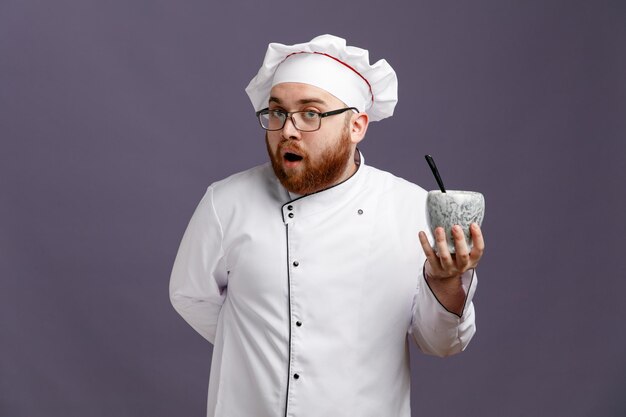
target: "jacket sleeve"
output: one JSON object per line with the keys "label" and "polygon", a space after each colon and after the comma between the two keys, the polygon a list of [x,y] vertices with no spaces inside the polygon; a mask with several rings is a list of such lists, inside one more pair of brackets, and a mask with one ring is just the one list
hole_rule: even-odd
{"label": "jacket sleeve", "polygon": [[423,271],[418,278],[418,284],[412,307],[412,322],[409,330],[421,351],[425,353],[443,357],[459,353],[465,349],[476,331],[474,307],[472,301],[477,285],[477,277],[474,269],[465,272],[462,277],[462,284],[466,294],[466,298],[461,317],[449,311],[439,302],[427,283]]}
{"label": "jacket sleeve", "polygon": [[222,246],[223,232],[213,202],[213,191],[210,186],[196,209],[188,225],[181,242],[174,264],[170,279],[169,293],[171,302],[176,311],[199,333],[210,342],[214,344],[219,313],[226,297],[227,274],[223,265],[224,251]]}

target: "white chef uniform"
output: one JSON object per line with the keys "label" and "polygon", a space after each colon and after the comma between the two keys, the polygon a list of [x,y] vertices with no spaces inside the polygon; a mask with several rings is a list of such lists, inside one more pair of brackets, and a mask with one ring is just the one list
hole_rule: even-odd
{"label": "white chef uniform", "polygon": [[423,277],[424,255],[417,235],[420,230],[428,231],[425,215],[426,191],[416,185],[366,165],[361,154],[359,170],[345,182],[322,191],[292,200],[267,164],[237,174],[211,185],[197,208],[184,235],[171,275],[170,292],[172,304],[185,320],[214,345],[209,387],[207,416],[214,417],[356,417],[410,417],[410,377],[407,334],[411,334],[422,352],[443,356],[463,351],[475,332],[473,297],[477,282],[473,269],[462,276],[467,297],[461,318],[445,309],[436,299]]}

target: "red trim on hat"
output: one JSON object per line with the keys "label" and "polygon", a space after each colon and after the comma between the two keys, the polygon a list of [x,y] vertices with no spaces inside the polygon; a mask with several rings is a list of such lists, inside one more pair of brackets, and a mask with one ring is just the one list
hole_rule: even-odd
{"label": "red trim on hat", "polygon": [[285,57],[281,63],[285,61],[288,58],[293,55],[305,53],[311,53],[325,56],[330,58],[336,61],[351,70],[361,78],[367,84],[370,94],[372,98],[372,104],[374,101],[374,96],[371,85],[365,77],[354,68],[348,64],[333,56],[322,52],[314,52],[301,51],[295,52],[289,54]]}

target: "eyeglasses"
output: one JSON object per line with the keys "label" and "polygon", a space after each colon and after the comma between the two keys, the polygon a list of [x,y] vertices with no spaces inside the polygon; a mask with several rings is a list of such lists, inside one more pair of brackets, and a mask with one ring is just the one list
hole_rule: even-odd
{"label": "eyeglasses", "polygon": [[320,129],[322,118],[343,113],[349,110],[353,110],[358,112],[358,109],[353,107],[340,109],[322,113],[314,111],[308,111],[286,112],[282,110],[271,110],[267,108],[261,110],[255,113],[263,129],[270,131],[275,131],[282,130],[288,118],[290,118],[295,128],[300,131],[305,132],[311,132]]}

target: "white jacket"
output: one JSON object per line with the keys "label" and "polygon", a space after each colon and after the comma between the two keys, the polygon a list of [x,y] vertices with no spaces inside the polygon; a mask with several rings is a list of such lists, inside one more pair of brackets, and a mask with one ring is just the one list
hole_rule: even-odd
{"label": "white jacket", "polygon": [[208,417],[316,417],[321,416],[348,417],[410,417],[410,377],[407,334],[411,334],[422,352],[444,356],[463,351],[475,332],[473,298],[477,281],[472,270],[463,276],[467,298],[461,318],[442,308],[423,278],[424,255],[417,236],[420,230],[428,231],[425,215],[426,192],[416,185],[361,163],[357,172],[345,182],[315,194],[292,200],[267,164],[237,174],[211,185],[196,209],[181,242],[171,276],[170,293],[172,304],[188,323],[214,345],[208,396]]}

